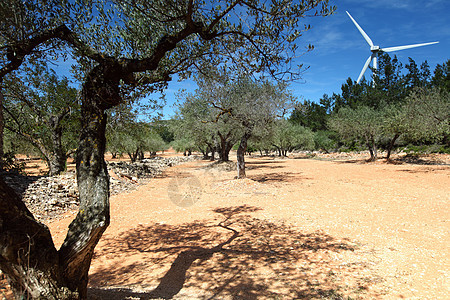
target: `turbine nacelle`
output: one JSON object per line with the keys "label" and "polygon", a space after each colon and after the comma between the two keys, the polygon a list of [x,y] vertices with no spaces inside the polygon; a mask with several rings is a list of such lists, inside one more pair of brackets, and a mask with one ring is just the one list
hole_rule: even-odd
{"label": "turbine nacelle", "polygon": [[[352,21],[366,41],[369,44],[372,54],[367,60],[358,78],[357,83],[359,83],[371,62],[373,63],[373,69],[376,70],[377,68],[377,56],[378,52],[390,52],[408,49],[418,47],[435,44],[440,42],[433,42],[401,46],[382,48],[373,44],[372,40],[370,38],[353,18],[347,10],[346,12]],[[375,85],[375,81],[374,82]]]}

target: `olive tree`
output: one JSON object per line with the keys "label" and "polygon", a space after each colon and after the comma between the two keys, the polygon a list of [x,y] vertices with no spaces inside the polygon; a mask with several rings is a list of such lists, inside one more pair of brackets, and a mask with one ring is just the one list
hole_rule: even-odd
{"label": "olive tree", "polygon": [[390,105],[383,108],[384,118],[382,128],[383,134],[390,140],[387,149],[387,159],[390,159],[391,153],[396,141],[400,138],[407,142],[416,143],[420,142],[425,143],[448,142],[448,138],[450,133],[449,125],[450,109],[450,95],[447,91],[436,88],[429,88],[422,87],[413,89],[402,105]]}
{"label": "olive tree", "polygon": [[229,161],[229,154],[234,144],[238,141],[239,135],[233,122],[229,117],[218,118],[219,113],[208,101],[201,93],[184,93],[178,95],[180,101],[183,102],[179,105],[177,115],[173,124],[173,128],[177,141],[182,142],[191,141],[192,145],[191,149],[195,148],[203,153],[206,159],[207,152],[211,152],[211,159],[214,159],[214,153],[217,152],[219,156],[219,161]]}
{"label": "olive tree", "polygon": [[119,126],[109,127],[106,133],[107,139],[107,149],[112,153],[127,153],[132,163],[133,162],[144,159],[144,153],[147,152],[153,153],[167,149],[164,141],[156,131],[151,128],[150,124],[142,122],[131,122],[133,123],[122,124]]}
{"label": "olive tree", "polygon": [[370,161],[374,161],[377,160],[377,145],[383,134],[382,128],[383,130],[384,113],[380,110],[365,106],[361,106],[354,109],[347,107],[342,108],[329,119],[328,126],[333,130],[339,133],[341,137],[347,140],[356,140],[366,145],[370,153]]}
{"label": "olive tree", "polygon": [[247,76],[239,77],[234,80],[226,76],[216,76],[214,80],[209,80],[204,83],[200,84],[200,93],[212,107],[216,109],[217,113],[217,120],[225,119],[229,120],[233,127],[234,132],[240,133],[239,144],[237,151],[237,164],[238,178],[242,178],[246,177],[245,168],[245,155],[250,137],[257,138],[254,132],[262,133],[261,128],[265,128],[270,127],[275,120],[283,116],[288,110],[294,106],[295,99],[287,88],[287,84],[281,83],[275,84],[267,80],[259,81],[253,80]]}
{"label": "olive tree", "polygon": [[279,156],[287,156],[287,153],[295,149],[307,149],[309,150],[314,148],[314,134],[311,129],[304,127],[300,125],[284,119],[280,119],[282,120],[278,120],[275,126],[274,134],[272,140],[272,144],[278,152]]}
{"label": "olive tree", "polygon": [[48,166],[50,175],[55,175],[65,170],[68,155],[72,153],[76,147],[75,137],[79,130],[78,113],[77,90],[69,85],[67,78],[59,79],[53,71],[37,66],[30,75],[24,78],[17,76],[9,76],[5,80],[3,110],[5,114],[5,128],[14,133],[18,139],[22,139],[34,146],[39,152]]}
{"label": "olive tree", "polygon": [[308,25],[298,31],[302,19],[308,15],[325,15],[331,12],[327,1],[274,1],[269,3],[253,0],[203,1],[184,0],[156,1],[141,0],[107,1],[7,0],[0,3],[0,84],[6,75],[16,71],[29,59],[51,59],[51,54],[74,55],[84,71],[80,92],[81,112],[81,130],[76,157],[77,181],[80,198],[79,212],[69,227],[65,241],[59,250],[55,248],[48,228],[36,220],[16,194],[0,179],[0,268],[6,275],[17,298],[52,299],[85,299],[87,295],[88,272],[95,247],[110,222],[109,197],[109,179],[104,156],[106,145],[105,131],[107,120],[106,110],[122,103],[127,90],[145,85],[149,92],[164,88],[173,74],[179,74],[182,78],[203,69],[203,61],[221,66],[233,61],[232,68],[253,70],[280,78],[286,75],[293,77],[300,71],[290,69],[299,47],[294,43]]}
{"label": "olive tree", "polygon": [[405,116],[406,122],[405,137],[410,141],[434,142],[447,141],[450,135],[450,92],[436,88],[426,89],[428,88],[418,88],[413,90],[407,98],[403,108]]}

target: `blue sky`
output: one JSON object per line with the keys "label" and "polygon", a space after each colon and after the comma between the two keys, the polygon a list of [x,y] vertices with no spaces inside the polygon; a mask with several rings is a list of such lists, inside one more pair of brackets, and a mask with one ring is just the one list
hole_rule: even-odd
{"label": "blue sky", "polygon": [[[432,72],[437,64],[441,64],[450,58],[450,0],[432,0],[428,1],[408,0],[340,0],[341,1],[329,1],[338,8],[334,15],[324,18],[308,18],[304,20],[314,27],[302,36],[299,42],[300,48],[312,43],[315,49],[299,58],[299,62],[311,67],[303,74],[303,83],[291,83],[291,89],[298,98],[319,101],[323,94],[340,93],[341,86],[349,76],[356,81],[366,60],[370,55],[369,46],[344,11],[348,11],[370,37],[375,44],[384,47],[397,46],[436,41],[440,42],[439,44],[389,53],[397,56],[403,65],[408,64],[408,57],[413,58],[419,66],[426,59],[430,65]],[[196,88],[194,83],[190,81],[179,82],[173,81],[166,92],[167,104],[163,110],[165,117],[170,117],[173,113],[173,105],[176,91],[181,88],[192,91]],[[369,69],[365,74],[366,78],[370,78],[371,74]]]}

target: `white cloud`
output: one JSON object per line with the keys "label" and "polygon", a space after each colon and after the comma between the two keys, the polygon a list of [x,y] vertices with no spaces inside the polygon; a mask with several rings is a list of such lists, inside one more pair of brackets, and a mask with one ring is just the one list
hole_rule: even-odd
{"label": "white cloud", "polygon": [[[412,9],[416,6],[419,5],[418,1],[412,0],[375,0],[377,1],[369,0],[346,0],[345,2],[352,4],[352,5],[356,4],[360,6],[364,6],[372,8],[398,9]],[[441,1],[439,0],[434,0],[437,1]]]}

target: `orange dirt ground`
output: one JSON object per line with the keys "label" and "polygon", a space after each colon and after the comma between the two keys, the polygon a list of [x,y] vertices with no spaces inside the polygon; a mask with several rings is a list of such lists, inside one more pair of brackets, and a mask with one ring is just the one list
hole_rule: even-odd
{"label": "orange dirt ground", "polygon": [[[449,264],[449,197],[450,169],[447,155],[446,165],[388,164],[383,161],[368,164],[362,158],[341,160],[307,159],[247,158],[247,179],[240,180],[234,179],[236,172],[220,166],[205,168],[210,162],[196,161],[167,169],[163,175],[153,179],[135,191],[111,197],[111,223],[96,249],[90,272],[90,299],[97,299],[303,299],[450,299]],[[66,217],[49,225],[57,245],[61,244],[74,213],[68,213]]]}

